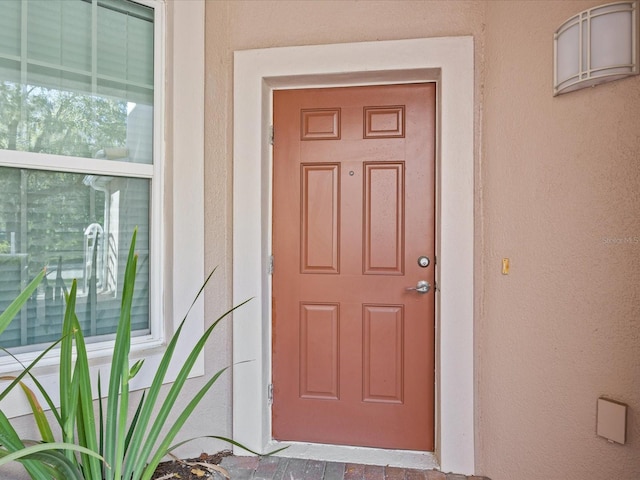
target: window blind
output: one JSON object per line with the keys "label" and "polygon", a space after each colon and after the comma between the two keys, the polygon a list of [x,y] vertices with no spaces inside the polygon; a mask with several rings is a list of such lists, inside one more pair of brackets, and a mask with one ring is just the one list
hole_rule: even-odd
{"label": "window blind", "polygon": [[[0,5],[0,56],[3,61],[3,78],[20,79],[26,65],[26,84],[87,93],[115,94],[117,98],[125,98],[130,101],[151,104],[153,99],[153,9],[127,1],[47,0],[3,0]],[[21,29],[24,21],[27,28]]]}

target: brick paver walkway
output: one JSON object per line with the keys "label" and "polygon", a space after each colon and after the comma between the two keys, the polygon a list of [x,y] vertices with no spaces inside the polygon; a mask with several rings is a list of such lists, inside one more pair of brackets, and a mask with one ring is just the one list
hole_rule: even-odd
{"label": "brick paver walkway", "polygon": [[447,474],[434,470],[421,470],[384,466],[376,466],[357,464],[298,459],[279,457],[254,457],[230,456],[224,458],[220,465],[228,471],[232,480],[491,480],[485,477],[470,476],[448,473]]}

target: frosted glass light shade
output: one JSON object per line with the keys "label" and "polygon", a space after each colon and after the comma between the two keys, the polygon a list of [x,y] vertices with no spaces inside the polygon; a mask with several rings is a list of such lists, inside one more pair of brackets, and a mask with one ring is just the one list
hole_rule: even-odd
{"label": "frosted glass light shade", "polygon": [[554,96],[560,94],[637,74],[639,73],[639,38],[638,34],[639,14],[638,0],[612,3],[588,9],[570,18],[559,27],[554,35]]}

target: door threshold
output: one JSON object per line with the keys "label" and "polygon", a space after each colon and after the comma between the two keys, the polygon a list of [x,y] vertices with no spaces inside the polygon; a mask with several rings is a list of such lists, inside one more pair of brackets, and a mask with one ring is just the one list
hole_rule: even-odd
{"label": "door threshold", "polygon": [[263,451],[268,452],[279,448],[288,447],[274,456],[336,462],[389,466],[420,469],[439,469],[439,463],[434,452],[411,451],[405,450],[391,450],[375,448],[293,442],[281,442],[272,440]]}

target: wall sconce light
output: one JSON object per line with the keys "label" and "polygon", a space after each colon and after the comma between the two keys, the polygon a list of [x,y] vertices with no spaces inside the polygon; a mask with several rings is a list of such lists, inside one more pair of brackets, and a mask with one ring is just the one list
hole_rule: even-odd
{"label": "wall sconce light", "polygon": [[554,96],[622,78],[639,73],[639,0],[612,3],[588,9],[572,17],[562,24],[554,34]]}

